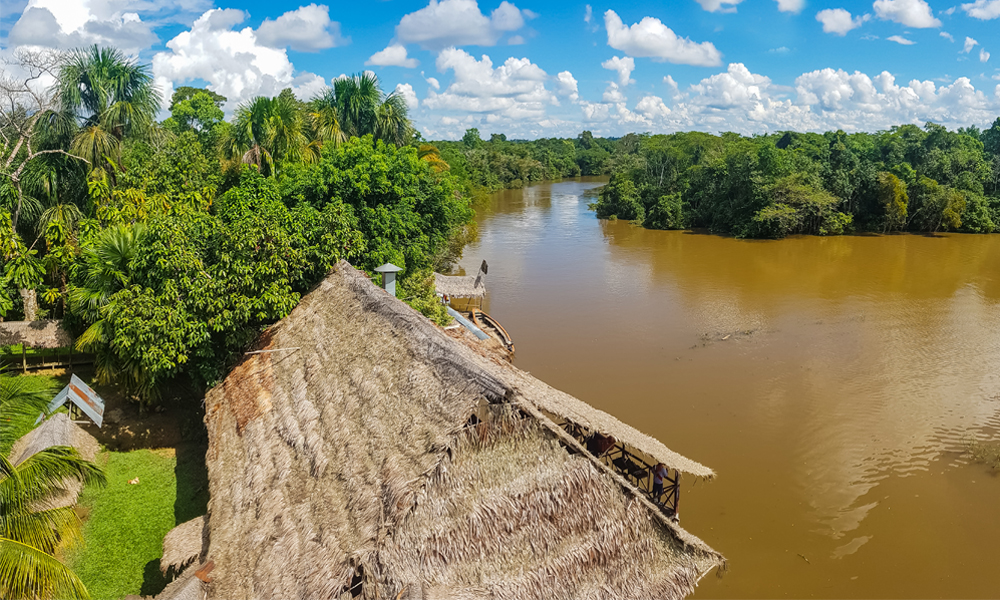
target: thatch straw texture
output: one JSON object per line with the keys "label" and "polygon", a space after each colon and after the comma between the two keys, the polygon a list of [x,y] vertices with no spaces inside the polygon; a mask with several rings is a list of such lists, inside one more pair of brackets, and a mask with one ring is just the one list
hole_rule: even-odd
{"label": "thatch straw texture", "polygon": [[49,349],[62,348],[72,346],[74,340],[71,334],[62,327],[62,320],[51,320],[25,321],[10,321],[0,322],[0,346],[4,346],[21,344],[34,348]]}
{"label": "thatch straw texture", "polygon": [[205,600],[206,596],[206,584],[193,575],[195,571],[191,570],[170,583],[165,588],[161,593],[155,596],[155,600]]}
{"label": "thatch straw texture", "polygon": [[[10,460],[16,467],[31,456],[41,451],[54,446],[69,446],[75,448],[83,459],[93,461],[100,450],[100,446],[96,439],[71,421],[66,413],[57,413],[44,421],[37,427],[18,440],[11,449]],[[78,480],[68,479],[63,482],[61,490],[55,492],[34,508],[38,509],[67,507],[75,505],[82,486]]]}
{"label": "thatch straw texture", "polygon": [[[356,593],[363,598],[632,598],[679,598],[691,592],[699,578],[724,560],[712,549],[674,525],[629,484],[591,456],[541,412],[564,415],[624,440],[634,440],[672,461],[671,466],[707,476],[712,472],[675,454],[610,417],[540,383],[504,362],[490,360],[455,340],[343,262],[288,317],[265,333],[257,348],[267,352],[250,355],[206,399],[210,492],[208,554],[215,566],[208,589],[211,598],[341,598]],[[476,427],[464,427],[471,413],[494,415]]]}
{"label": "thatch straw texture", "polygon": [[190,564],[203,561],[208,547],[208,529],[207,514],[178,525],[166,534],[163,541],[163,553],[160,563],[161,572],[165,573],[172,568],[178,573]]}

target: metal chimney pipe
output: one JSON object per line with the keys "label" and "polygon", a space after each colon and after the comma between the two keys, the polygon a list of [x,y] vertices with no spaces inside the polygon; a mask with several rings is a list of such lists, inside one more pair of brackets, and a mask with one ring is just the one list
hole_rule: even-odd
{"label": "metal chimney pipe", "polygon": [[382,274],[382,286],[388,293],[394,297],[396,296],[396,287],[395,282],[397,273],[403,270],[403,269],[390,263],[386,263],[374,269],[375,271]]}

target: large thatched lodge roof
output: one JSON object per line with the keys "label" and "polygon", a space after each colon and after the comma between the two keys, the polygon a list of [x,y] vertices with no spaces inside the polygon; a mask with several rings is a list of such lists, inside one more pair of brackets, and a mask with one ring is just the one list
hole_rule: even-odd
{"label": "large thatched lodge roof", "polygon": [[706,478],[712,471],[667,449],[663,444],[504,362],[452,338],[343,261],[286,319],[266,331],[252,352],[206,398],[210,492],[207,551],[196,522],[188,525],[192,551],[172,554],[178,564],[195,556],[210,583],[201,584],[208,598],[283,599],[377,598],[438,599],[681,598],[692,592],[699,578],[724,561],[719,554],[672,522],[630,484],[590,454],[554,421],[566,419],[592,430],[610,434],[671,467]]}

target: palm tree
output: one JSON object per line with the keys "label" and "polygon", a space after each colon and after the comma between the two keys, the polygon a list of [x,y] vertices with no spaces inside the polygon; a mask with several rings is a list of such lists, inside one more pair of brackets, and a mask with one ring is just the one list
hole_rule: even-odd
{"label": "palm tree", "polygon": [[339,143],[347,138],[371,135],[376,139],[399,146],[408,144],[412,138],[413,128],[408,116],[408,109],[404,99],[400,94],[394,93],[387,95],[381,90],[379,79],[374,73],[367,71],[360,74],[335,80],[333,86],[314,98],[310,104],[314,135],[321,141]]}
{"label": "palm tree", "polygon": [[435,146],[430,144],[421,144],[418,149],[418,158],[423,161],[427,162],[434,171],[439,173],[445,171],[450,170],[450,165],[441,157],[439,149]]}
{"label": "palm tree", "polygon": [[282,161],[315,160],[317,147],[311,144],[304,131],[304,120],[293,100],[285,95],[273,98],[257,97],[237,108],[235,121],[222,145],[228,158],[237,159],[246,164],[256,165],[264,176],[274,175]]}
{"label": "palm tree", "polygon": [[162,99],[154,84],[149,66],[139,64],[115,48],[100,48],[95,45],[90,48],[74,51],[60,70],[57,83],[59,106],[58,118],[54,120],[55,126],[75,132],[71,146],[72,152],[90,162],[93,167],[106,167],[106,157],[119,161],[120,141],[127,135],[146,135],[154,128],[154,116],[160,108]]}
{"label": "palm tree", "polygon": [[54,556],[58,550],[81,538],[80,521],[72,507],[47,508],[44,503],[52,494],[62,490],[67,479],[103,485],[106,478],[97,466],[81,458],[74,448],[62,446],[49,447],[14,465],[8,455],[16,436],[25,431],[46,404],[47,396],[28,391],[22,378],[0,376],[0,451],[0,571],[0,598],[16,599],[89,598],[87,591],[81,580],[67,567]]}
{"label": "palm tree", "polygon": [[120,369],[108,347],[109,337],[106,327],[104,310],[115,293],[129,286],[131,279],[131,263],[136,254],[146,230],[144,224],[118,225],[102,230],[93,241],[81,254],[81,284],[70,286],[68,294],[73,313],[81,316],[90,326],[77,340],[77,348],[83,351],[91,351],[96,353],[95,369],[98,381],[109,382]]}

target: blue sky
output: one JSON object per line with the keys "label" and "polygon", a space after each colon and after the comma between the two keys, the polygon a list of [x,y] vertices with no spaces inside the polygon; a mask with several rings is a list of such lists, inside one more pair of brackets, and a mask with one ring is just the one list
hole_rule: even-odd
{"label": "blue sky", "polygon": [[167,94],[178,85],[205,85],[229,98],[227,112],[255,95],[272,95],[288,86],[306,100],[338,76],[370,69],[378,74],[386,89],[406,96],[416,123],[427,138],[457,138],[469,126],[514,137],[574,136],[584,129],[611,136],[633,131],[666,132],[692,130],[761,133],[780,130],[881,130],[894,124],[933,121],[952,126],[989,125],[1000,113],[1000,0],[979,0],[954,4],[921,0],[674,0],[670,2],[570,2],[443,0],[394,0],[329,4],[248,0],[5,0],[0,11],[1,54],[10,54],[18,45],[66,49],[94,43],[115,45],[151,64],[157,81]]}

